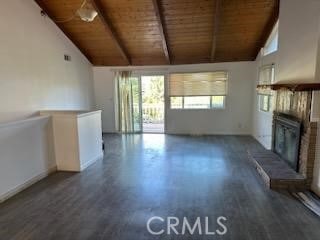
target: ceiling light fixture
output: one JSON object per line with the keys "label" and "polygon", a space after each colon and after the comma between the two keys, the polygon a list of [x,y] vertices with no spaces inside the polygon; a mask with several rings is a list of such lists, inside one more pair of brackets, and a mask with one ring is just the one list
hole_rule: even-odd
{"label": "ceiling light fixture", "polygon": [[[62,23],[69,22],[76,18],[77,16],[80,17],[81,20],[86,22],[90,22],[94,21],[95,17],[98,15],[97,11],[96,11],[87,5],[87,0],[84,0],[81,5],[72,16],[66,19],[61,20],[53,19],[54,22],[58,23]],[[41,14],[43,15],[47,15],[42,11]]]}
{"label": "ceiling light fixture", "polygon": [[86,7],[84,7],[86,3],[86,0],[84,0],[83,4],[82,5],[77,11],[78,16],[82,19],[80,20],[82,20],[86,22],[92,22],[98,14],[96,10]]}
{"label": "ceiling light fixture", "polygon": [[95,10],[91,9],[83,8],[78,10],[77,11],[78,16],[82,19],[80,20],[82,20],[86,22],[92,22],[98,14]]}

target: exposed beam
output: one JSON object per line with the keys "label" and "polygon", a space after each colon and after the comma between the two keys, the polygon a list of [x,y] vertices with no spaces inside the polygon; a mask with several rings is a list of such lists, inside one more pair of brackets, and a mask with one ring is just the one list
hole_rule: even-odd
{"label": "exposed beam", "polygon": [[168,46],[167,42],[167,34],[164,27],[163,15],[161,10],[160,1],[161,0],[153,0],[153,4],[157,20],[159,26],[160,34],[162,40],[163,50],[168,64],[171,64],[171,60]]}
{"label": "exposed beam", "polygon": [[109,18],[104,10],[100,0],[91,0],[92,7],[97,11],[98,15],[106,30],[114,41],[117,47],[123,58],[124,58],[128,65],[131,65],[131,60],[127,51],[119,37],[116,31]]}
{"label": "exposed beam", "polygon": [[93,63],[93,58],[92,60],[90,56],[87,52],[80,48],[80,47],[76,41],[69,36],[68,32],[64,30],[63,24],[55,22],[53,17],[50,12],[46,6],[43,2],[43,0],[34,0],[42,10],[46,16],[48,16],[57,27],[59,27],[66,37],[68,37],[71,42],[73,42],[74,46],[75,44],[81,52],[89,61],[89,62]]}
{"label": "exposed beam", "polygon": [[214,25],[213,38],[212,43],[211,58],[211,62],[215,62],[216,56],[216,54],[217,38],[219,27],[220,14],[221,4],[221,0],[216,0],[215,3],[215,10]]}
{"label": "exposed beam", "polygon": [[280,0],[274,0],[274,8],[269,20],[264,30],[255,50],[254,55],[252,58],[253,62],[255,60],[259,53],[262,47],[264,47],[275,25],[279,17]]}

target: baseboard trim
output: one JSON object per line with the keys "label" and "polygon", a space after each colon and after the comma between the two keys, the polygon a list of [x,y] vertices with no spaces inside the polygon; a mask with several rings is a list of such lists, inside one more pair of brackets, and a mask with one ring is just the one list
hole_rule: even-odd
{"label": "baseboard trim", "polygon": [[31,186],[37,182],[48,176],[53,173],[57,171],[57,166],[53,166],[55,167],[50,168],[46,171],[32,178],[24,183],[21,184],[11,190],[10,190],[4,194],[3,193],[0,197],[0,203],[2,203],[20,192]]}
{"label": "baseboard trim", "polygon": [[165,134],[169,135],[173,135],[190,136],[253,136],[249,133],[188,133],[172,132],[166,132]]}
{"label": "baseboard trim", "polygon": [[82,171],[98,160],[103,158],[104,154],[102,151],[101,154],[100,154],[96,157],[92,159],[84,164],[83,163],[80,167],[80,171]]}

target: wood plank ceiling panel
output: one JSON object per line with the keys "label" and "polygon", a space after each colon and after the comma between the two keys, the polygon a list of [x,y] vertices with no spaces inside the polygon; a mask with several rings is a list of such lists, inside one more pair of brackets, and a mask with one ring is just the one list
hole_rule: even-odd
{"label": "wood plank ceiling panel", "polygon": [[164,20],[168,35],[168,42],[172,55],[172,61],[174,64],[210,62],[214,24],[214,16],[215,0],[162,0],[162,5]]}
{"label": "wood plank ceiling panel", "polygon": [[[164,32],[172,64],[202,63],[232,61],[249,61],[254,59],[265,42],[278,16],[279,0],[154,0],[97,0],[114,31],[116,38],[104,28],[106,22],[102,22],[100,16],[90,23],[83,22],[77,17],[71,21],[57,24],[88,58],[96,66],[102,65],[106,66],[127,65],[128,63],[123,54],[124,51],[133,65],[146,65],[167,64],[169,59],[164,50]],[[69,18],[80,6],[83,0],[36,0],[53,19],[61,20]],[[158,3],[158,14],[153,5],[155,1]],[[123,46],[123,51],[119,50],[119,45]],[[162,21],[163,29],[158,25]],[[156,17],[161,15],[161,21]],[[87,0],[89,5],[91,0]]]}
{"label": "wood plank ceiling panel", "polygon": [[242,1],[234,0],[226,0],[221,1],[220,12],[219,26],[217,38],[215,57],[215,62],[234,61],[250,61],[255,59],[260,49],[264,44],[272,28],[278,17],[279,4],[278,0],[246,0]]}
{"label": "wood plank ceiling panel", "polygon": [[134,65],[145,65],[166,64],[167,62],[163,48],[161,34],[152,0],[101,0],[104,10],[108,15],[116,30],[128,51],[131,57],[132,63]]}
{"label": "wood plank ceiling panel", "polygon": [[92,64],[97,66],[102,65],[124,65],[128,64],[117,49],[115,43],[111,37],[107,34],[103,24],[98,17],[92,22],[86,23],[88,22],[81,21],[79,17],[75,17],[73,20],[66,22],[59,22],[70,18],[82,4],[83,0],[37,0],[36,2],[45,10],[52,19],[59,21],[57,24],[66,34],[82,51],[87,57]]}

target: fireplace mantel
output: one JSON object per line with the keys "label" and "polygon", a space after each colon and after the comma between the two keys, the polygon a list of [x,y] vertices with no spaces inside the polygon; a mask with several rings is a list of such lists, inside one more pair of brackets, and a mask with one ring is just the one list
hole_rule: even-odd
{"label": "fireplace mantel", "polygon": [[311,91],[320,90],[320,83],[274,83],[276,84],[258,85],[257,86],[257,90],[263,90],[268,89],[275,90],[280,90],[285,89],[283,90],[298,91]]}

